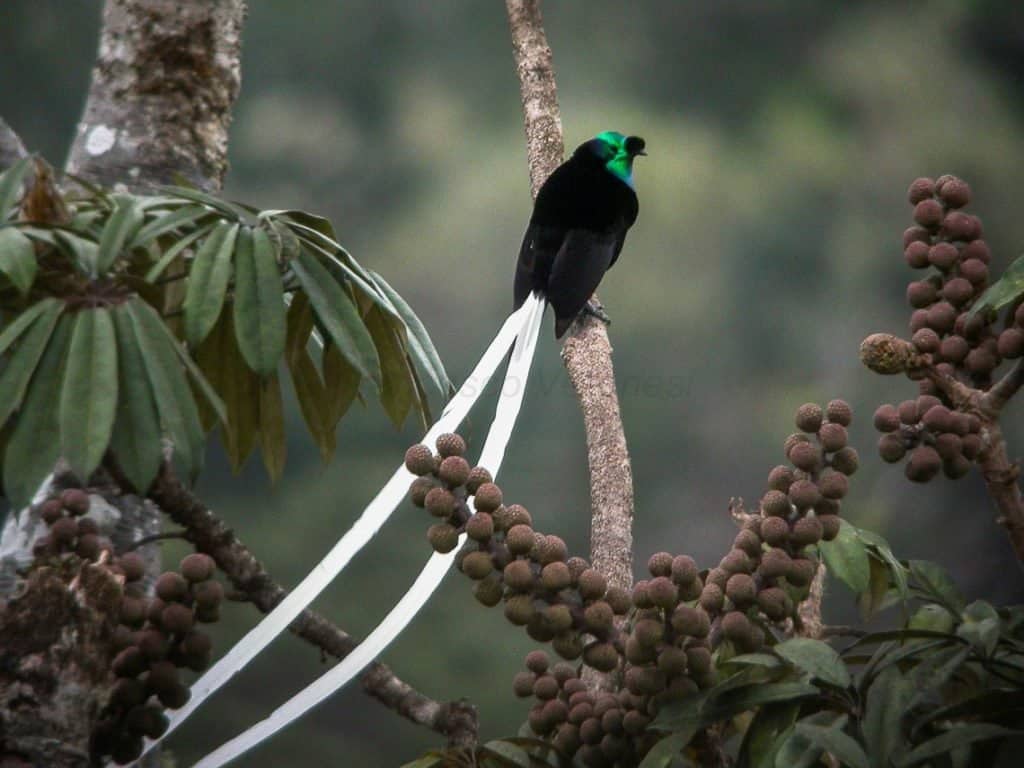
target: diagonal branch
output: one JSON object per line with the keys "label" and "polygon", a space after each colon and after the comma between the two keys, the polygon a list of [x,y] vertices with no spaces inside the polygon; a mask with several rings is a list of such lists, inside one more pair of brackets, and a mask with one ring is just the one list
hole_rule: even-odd
{"label": "diagonal branch", "polygon": [[[604,324],[588,316],[575,325],[562,350],[562,359],[582,409],[588,449],[592,511],[591,562],[606,578],[609,585],[629,589],[632,585],[632,540],[633,490],[631,466],[618,403],[609,338]],[[542,183],[562,160],[563,144],[551,51],[544,32],[538,0],[506,0],[516,66],[520,82],[532,192],[535,197]]]}
{"label": "diagonal branch", "polygon": [[[175,478],[166,465],[149,492],[149,497],[176,523],[185,527],[196,549],[211,556],[236,589],[265,614],[273,609],[286,595],[285,589],[275,582],[252,553],[237,537],[231,529]],[[392,710],[415,723],[446,735],[451,746],[465,746],[475,743],[477,728],[476,708],[464,700],[444,703],[428,698],[397,677],[387,666],[375,661],[362,676],[363,690]],[[304,610],[290,627],[293,633],[338,659],[347,656],[359,642],[316,612]]]}

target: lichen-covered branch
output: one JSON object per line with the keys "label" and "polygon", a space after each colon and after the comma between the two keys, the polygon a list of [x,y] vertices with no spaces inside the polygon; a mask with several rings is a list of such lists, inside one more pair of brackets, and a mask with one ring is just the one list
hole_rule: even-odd
{"label": "lichen-covered branch", "polygon": [[[590,473],[592,515],[591,564],[606,577],[609,585],[629,589],[632,584],[632,537],[633,495],[632,472],[618,402],[611,355],[612,349],[605,324],[587,315],[574,326],[562,350],[562,359],[581,405],[587,441]],[[506,4],[522,98],[532,192],[535,196],[541,185],[562,160],[563,142],[551,52],[543,29],[539,0],[507,0]]]}
{"label": "lichen-covered branch", "polygon": [[69,172],[107,186],[123,185],[130,189],[172,183],[178,176],[203,189],[219,189],[227,166],[228,129],[232,108],[240,86],[240,47],[245,8],[244,0],[106,0],[98,55],[84,113],[78,128],[67,166]]}
{"label": "lichen-covered branch", "polygon": [[0,171],[2,171],[27,155],[27,151],[17,133],[0,117]]}
{"label": "lichen-covered branch", "polygon": [[[269,613],[287,594],[285,589],[275,582],[252,553],[237,537],[231,529],[175,478],[165,466],[148,495],[174,522],[185,527],[196,549],[211,556],[239,592],[263,613]],[[361,677],[364,690],[392,710],[415,723],[446,735],[451,746],[466,746],[475,743],[477,728],[476,709],[466,701],[438,702],[422,694],[400,679],[385,665],[375,661]],[[315,612],[305,609],[290,627],[293,633],[337,659],[346,657],[359,642]]]}

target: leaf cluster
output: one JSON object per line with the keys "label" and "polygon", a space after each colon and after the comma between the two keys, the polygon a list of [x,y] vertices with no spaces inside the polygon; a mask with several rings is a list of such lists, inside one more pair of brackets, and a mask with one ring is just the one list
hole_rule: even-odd
{"label": "leaf cluster", "polygon": [[207,433],[217,425],[233,468],[239,469],[258,444],[271,479],[280,477],[286,459],[281,370],[290,376],[306,425],[326,461],[335,452],[337,423],[355,401],[375,393],[393,423],[400,426],[413,411],[426,423],[430,421],[430,395],[447,395],[451,386],[430,337],[408,305],[380,276],[360,265],[338,242],[330,221],[296,210],[262,211],[188,188],[169,187],[152,196],[114,193],[82,184],[85,191],[54,208],[67,213],[41,222],[18,205],[31,160],[26,158],[0,175],[0,428],[4,494],[16,505],[24,504],[60,458],[84,481],[110,450],[136,489],[146,490],[166,456],[193,479],[201,469]]}

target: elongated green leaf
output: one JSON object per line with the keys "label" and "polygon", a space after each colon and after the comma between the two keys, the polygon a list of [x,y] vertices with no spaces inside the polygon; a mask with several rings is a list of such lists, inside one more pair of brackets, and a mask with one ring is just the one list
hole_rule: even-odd
{"label": "elongated green leaf", "polygon": [[870,569],[866,547],[863,541],[857,536],[855,531],[846,521],[842,519],[838,535],[833,541],[820,543],[820,549],[828,570],[858,595],[868,588],[870,581]]}
{"label": "elongated green leaf", "polygon": [[18,198],[24,178],[32,162],[32,157],[25,157],[16,162],[0,175],[0,221],[5,220],[9,211]]}
{"label": "elongated green leaf", "polygon": [[196,477],[202,462],[203,435],[196,407],[177,353],[169,339],[167,329],[151,307],[140,299],[125,303],[146,369],[146,374],[157,405],[161,430],[172,443],[174,458],[181,463],[190,477]]}
{"label": "elongated green leaf", "polygon": [[1013,737],[1024,735],[1024,731],[986,723],[954,725],[950,730],[918,746],[896,761],[897,768],[908,768],[921,763],[926,760],[940,756],[956,748],[986,740]]}
{"label": "elongated green leaf", "polygon": [[211,215],[211,211],[206,207],[198,205],[186,205],[158,215],[148,222],[135,233],[130,242],[130,248],[143,247],[155,239],[174,230],[192,224],[202,217]]}
{"label": "elongated green leaf", "polygon": [[792,664],[805,672],[811,677],[844,689],[852,683],[848,670],[837,652],[825,642],[808,638],[795,637],[786,640],[774,646],[773,650]]}
{"label": "elongated green leaf", "polygon": [[26,393],[29,383],[46,348],[58,319],[64,307],[63,302],[50,298],[42,301],[22,313],[18,320],[28,316],[28,323],[23,326],[26,330],[19,344],[0,374],[0,425],[4,424],[8,418],[21,404]]}
{"label": "elongated green leaf", "polygon": [[286,332],[285,311],[282,280],[270,240],[263,229],[240,231],[235,257],[234,324],[239,348],[246,362],[253,371],[264,376],[274,373],[284,351]]}
{"label": "elongated green leaf", "polygon": [[288,336],[286,342],[286,357],[294,388],[303,418],[320,451],[322,460],[327,461],[332,457],[336,446],[336,436],[333,426],[329,426],[330,409],[326,394],[326,390],[307,348],[313,322],[308,300],[304,294],[298,294],[293,300],[288,312]]}
{"label": "elongated green leaf", "polygon": [[799,682],[778,682],[772,683],[752,684],[736,690],[731,690],[712,700],[713,708],[707,711],[716,713],[716,719],[724,719],[765,704],[783,701],[789,701],[819,695],[820,691],[815,685]]}
{"label": "elongated green leaf", "polygon": [[29,502],[43,480],[54,468],[60,454],[59,410],[55,405],[59,401],[64,363],[71,334],[72,318],[65,313],[59,320],[31,382],[22,408],[6,446],[4,458],[4,490],[13,508],[19,509]]}
{"label": "elongated green leaf", "polygon": [[965,609],[966,602],[950,577],[942,567],[933,562],[920,560],[913,560],[909,562],[911,576],[917,587],[923,591],[928,598],[944,606],[953,614],[957,616]]}
{"label": "elongated green leaf", "polygon": [[793,728],[800,711],[799,703],[784,702],[774,705],[761,707],[746,730],[737,760],[737,768],[772,768],[775,762],[774,757],[776,752],[781,745],[780,736]]}
{"label": "elongated green leaf", "polygon": [[58,300],[53,298],[46,298],[32,305],[17,315],[0,333],[0,354],[2,354],[42,315],[53,310],[54,306],[58,304]]}
{"label": "elongated green leaf", "polygon": [[282,397],[278,376],[276,371],[259,382],[259,435],[261,452],[265,468],[272,484],[276,484],[282,475],[286,460],[287,446]]}
{"label": "elongated green leaf", "polygon": [[692,740],[698,729],[697,724],[692,724],[658,741],[651,749],[640,764],[639,768],[668,768],[674,759]]}
{"label": "elongated green leaf", "polygon": [[197,347],[211,330],[221,313],[231,272],[233,250],[239,228],[237,224],[221,222],[206,239],[197,251],[188,279],[188,289],[184,304],[184,324],[186,337],[191,347]]}
{"label": "elongated green leaf", "polygon": [[218,211],[224,216],[234,222],[244,221],[247,213],[241,208],[233,203],[192,188],[177,186],[166,186],[159,189],[171,196],[208,206]]}
{"label": "elongated green leaf", "polygon": [[62,249],[78,266],[85,273],[94,277],[98,274],[97,268],[98,244],[92,240],[85,238],[66,230],[54,230],[55,240]]}
{"label": "elongated green leaf", "polygon": [[870,763],[862,747],[840,728],[823,726],[800,722],[796,724],[795,729],[797,733],[822,749],[828,752],[843,764],[852,768],[870,768]]}
{"label": "elongated green leaf", "polygon": [[858,607],[862,620],[867,622],[885,605],[885,601],[889,591],[889,570],[886,564],[876,557],[869,557],[870,576],[868,588],[858,596]]}
{"label": "elongated green leaf", "polygon": [[402,297],[376,272],[370,272],[376,284],[388,299],[395,309],[408,330],[409,350],[413,362],[442,397],[447,397],[453,387],[442,361],[424,325]]}
{"label": "elongated green leaf", "polygon": [[400,428],[414,403],[418,403],[418,398],[412,382],[413,376],[406,359],[405,350],[395,332],[379,309],[374,305],[366,315],[364,320],[379,354],[383,381],[380,393],[380,400],[385,410],[395,427]]}
{"label": "elongated green leaf", "polygon": [[0,226],[0,272],[4,273],[15,287],[23,294],[27,294],[34,281],[38,266],[33,245],[30,239],[15,227],[7,226]]}
{"label": "elongated green leaf", "polygon": [[122,304],[111,312],[118,346],[118,388],[120,400],[110,444],[121,467],[138,492],[145,493],[158,471],[162,457],[161,430],[157,407],[140,347],[132,326],[131,316]]}
{"label": "elongated green leaf", "polygon": [[117,351],[112,320],[107,308],[81,310],[74,314],[74,324],[60,397],[61,452],[73,472],[84,482],[98,465],[109,444],[118,400]]}
{"label": "elongated green leaf", "polygon": [[214,229],[216,223],[210,223],[189,234],[177,241],[164,252],[159,259],[146,273],[144,280],[148,282],[155,282],[178,255],[200,238],[205,237]]}
{"label": "elongated green leaf", "polygon": [[[300,240],[302,246],[321,257],[321,263],[334,277],[341,284],[349,283],[358,293],[396,319],[400,320],[398,313],[390,302],[371,280],[364,278],[362,273],[351,268],[339,255],[319,245],[316,241],[303,236]],[[348,263],[354,263],[350,258]]]}
{"label": "elongated green leaf", "polygon": [[970,317],[982,310],[987,309],[995,311],[1012,302],[1024,293],[1024,254],[1015,259],[996,282],[989,286],[985,292],[972,304],[970,311]]}
{"label": "elongated green leaf", "polygon": [[328,427],[333,430],[358,396],[360,383],[362,378],[359,372],[342,356],[333,343],[327,342],[323,352],[323,370],[328,408]]}
{"label": "elongated green leaf", "polygon": [[889,666],[874,681],[868,690],[866,700],[866,709],[862,722],[862,727],[866,744],[872,765],[881,766],[887,765],[890,758],[903,748],[904,743],[901,722],[913,693],[913,687],[895,666]]}
{"label": "elongated green leaf", "polygon": [[441,768],[445,760],[445,755],[440,755],[435,752],[431,752],[415,760],[404,764],[399,768]]}
{"label": "elongated green leaf", "polygon": [[138,204],[137,198],[129,195],[114,195],[112,199],[114,204],[114,209],[107,221],[100,237],[96,269],[98,275],[106,273],[142,224],[144,215]]}
{"label": "elongated green leaf", "polygon": [[295,260],[291,262],[291,267],[308,297],[317,317],[343,356],[363,374],[381,386],[380,363],[376,347],[355,305],[347,293],[315,256],[303,249]]}
{"label": "elongated green leaf", "polygon": [[234,472],[238,472],[256,445],[260,412],[260,388],[258,375],[249,369],[241,355],[236,340],[236,330],[230,313],[224,313],[208,339],[217,341],[217,353],[221,359],[220,382],[222,395],[227,411],[227,419],[222,425],[221,433],[224,446]]}
{"label": "elongated green leaf", "polygon": [[905,602],[909,595],[907,575],[907,569],[894,555],[886,539],[874,532],[851,525],[858,537],[868,545],[871,552],[883,561],[887,566],[896,588],[901,598]]}

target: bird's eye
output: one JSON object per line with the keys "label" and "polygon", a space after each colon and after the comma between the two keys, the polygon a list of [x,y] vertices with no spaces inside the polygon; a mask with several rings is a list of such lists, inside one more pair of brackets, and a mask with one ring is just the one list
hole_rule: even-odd
{"label": "bird's eye", "polygon": [[631,155],[635,155],[641,153],[645,148],[645,142],[641,137],[631,136],[626,139],[625,146],[626,151]]}

